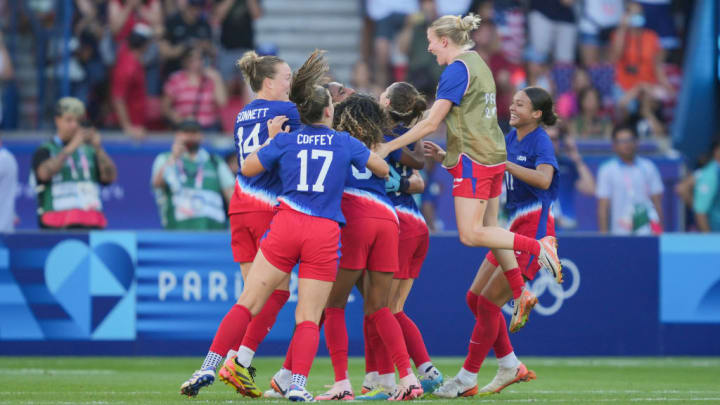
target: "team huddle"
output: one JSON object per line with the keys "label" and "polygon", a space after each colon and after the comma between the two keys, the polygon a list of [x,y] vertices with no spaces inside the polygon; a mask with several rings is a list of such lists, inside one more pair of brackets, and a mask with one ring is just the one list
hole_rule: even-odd
{"label": "team huddle", "polygon": [[[509,328],[512,333],[524,326],[537,299],[524,285],[543,267],[559,282],[563,280],[557,253],[551,204],[557,196],[558,166],[551,142],[542,126],[556,123],[552,99],[546,91],[532,87],[517,92],[510,108],[512,130],[505,136],[499,128],[495,111],[495,86],[492,74],[480,56],[469,49],[469,33],[478,27],[480,19],[472,14],[464,17],[443,16],[428,28],[429,50],[445,68],[439,83],[435,101],[428,111],[426,101],[413,85],[403,82],[392,83],[377,100],[336,83],[322,84],[329,69],[321,51],[315,51],[295,73],[281,58],[247,52],[237,63],[257,97],[238,114],[234,132],[240,169],[229,210],[234,260],[239,263],[245,283],[242,295],[221,321],[203,365],[181,386],[181,394],[195,397],[202,388],[214,383],[218,366],[220,379],[247,397],[283,397],[293,401],[372,399],[409,400],[429,394],[449,398],[497,393],[511,384],[536,378],[514,354],[501,306],[514,299],[514,311]],[[447,378],[432,364],[419,329],[402,309],[422,266],[429,244],[428,229],[412,195],[423,192],[425,184],[420,173],[427,156],[442,163],[454,178],[453,191],[459,236],[463,245],[490,247],[467,293],[467,303],[476,319],[465,363],[455,377]],[[299,280],[295,330],[282,368],[272,377],[269,390],[263,393],[256,384],[252,358],[289,297],[290,273],[297,264]],[[348,340],[344,308],[354,286],[363,294],[366,373],[360,396],[355,396],[348,374]],[[314,396],[305,387],[318,346],[322,326],[336,379],[327,393]],[[500,364],[495,378],[482,389],[477,386],[477,372],[492,348]],[[498,226],[499,199],[504,180],[510,217],[509,231]],[[443,121],[447,128],[447,151],[423,138],[434,132]]]}

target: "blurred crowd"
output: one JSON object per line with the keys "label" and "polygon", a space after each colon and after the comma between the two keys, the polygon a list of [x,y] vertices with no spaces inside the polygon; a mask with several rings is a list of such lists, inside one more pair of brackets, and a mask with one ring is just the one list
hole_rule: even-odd
{"label": "blurred crowd", "polygon": [[353,86],[376,92],[392,81],[409,80],[429,95],[434,94],[437,81],[442,70],[426,51],[426,29],[437,16],[473,12],[484,18],[480,28],[473,33],[474,48],[486,61],[493,72],[497,88],[498,117],[504,130],[508,129],[510,99],[515,91],[530,85],[543,87],[554,95],[562,131],[578,138],[610,139],[613,124],[632,125],[641,138],[663,139],[667,136],[681,79],[682,39],[692,1],[649,0],[403,0],[365,0],[365,28],[361,42],[367,46],[354,70]]}
{"label": "blurred crowd", "polygon": [[[0,23],[6,38],[0,37],[0,76],[3,98],[8,107],[1,126],[6,129],[51,127],[53,105],[60,96],[75,96],[88,106],[87,117],[96,127],[117,129],[134,138],[142,138],[150,131],[171,130],[187,117],[197,120],[206,131],[231,133],[234,116],[245,103],[245,86],[233,63],[246,51],[255,48],[253,22],[263,14],[258,0],[34,0],[30,1],[0,3]],[[17,106],[23,102],[24,109],[35,113],[22,116]],[[31,70],[20,76],[17,69]],[[28,76],[27,84],[21,81]]]}

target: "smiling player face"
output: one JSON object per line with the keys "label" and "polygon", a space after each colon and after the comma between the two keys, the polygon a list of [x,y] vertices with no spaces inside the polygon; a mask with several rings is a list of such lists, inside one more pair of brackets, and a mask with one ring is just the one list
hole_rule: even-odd
{"label": "smiling player face", "polygon": [[269,81],[269,88],[271,88],[273,95],[276,99],[287,101],[289,98],[289,93],[291,84],[292,72],[288,64],[286,63],[280,63],[275,65],[276,70],[273,78],[269,79],[265,79]]}
{"label": "smiling player face", "polygon": [[532,102],[524,91],[517,91],[514,96],[510,108],[510,125],[516,128],[528,125],[536,125],[538,120],[543,112],[533,110]]}
{"label": "smiling player face", "polygon": [[442,66],[448,63],[446,55],[447,51],[447,45],[448,41],[447,38],[441,38],[437,36],[433,29],[429,28],[427,31],[428,46],[427,50],[435,56],[438,64]]}

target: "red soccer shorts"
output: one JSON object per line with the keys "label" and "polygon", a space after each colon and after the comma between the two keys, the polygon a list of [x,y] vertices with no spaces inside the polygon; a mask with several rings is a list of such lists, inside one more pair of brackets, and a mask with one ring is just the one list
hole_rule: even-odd
{"label": "red soccer shorts", "polygon": [[[526,212],[511,220],[509,231],[532,238],[539,239],[545,236],[555,236],[554,219],[550,212],[550,208],[546,208],[544,213],[542,208],[538,207],[538,209]],[[528,253],[515,251],[518,265],[524,277],[530,280],[534,279],[535,276],[540,267],[537,257]],[[486,259],[495,266],[500,265],[490,250],[486,256]],[[540,225],[544,222],[544,226]]]}
{"label": "red soccer shorts", "polygon": [[348,218],[348,222],[341,232],[341,251],[340,268],[352,270],[359,270],[366,269],[370,271],[387,272],[396,272],[398,268],[399,229],[396,222],[385,219],[365,217],[353,219]]}
{"label": "red soccer shorts", "polygon": [[418,279],[422,265],[427,254],[429,243],[429,235],[426,231],[424,234],[413,236],[409,238],[400,240],[399,251],[399,269],[394,276],[395,279]]}
{"label": "red soccer shorts", "polygon": [[497,197],[502,193],[502,187],[503,177],[505,170],[505,163],[502,163],[490,166],[486,166],[475,162],[462,153],[458,162],[454,167],[447,169],[454,179],[452,196],[486,200]]}
{"label": "red soccer shorts", "polygon": [[261,239],[269,228],[274,215],[274,211],[255,211],[253,212],[243,212],[230,215],[231,243],[234,261],[240,263],[245,263],[253,261],[258,251]]}
{"label": "red soccer shorts", "polygon": [[340,245],[340,228],[337,222],[326,218],[311,216],[289,209],[280,209],[275,215],[270,225],[270,229],[261,242],[260,248],[264,256],[272,265],[285,272],[290,273],[295,265],[299,262],[299,277],[303,278],[334,282],[337,274]]}

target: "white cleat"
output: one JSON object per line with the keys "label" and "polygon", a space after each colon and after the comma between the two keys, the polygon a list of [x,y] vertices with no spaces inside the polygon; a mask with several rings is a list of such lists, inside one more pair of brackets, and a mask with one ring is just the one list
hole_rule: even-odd
{"label": "white cleat", "polygon": [[549,272],[549,273],[558,284],[563,283],[562,267],[561,262],[557,254],[557,239],[553,236],[545,236],[538,241],[540,245],[540,253],[538,257],[538,260],[542,268]]}
{"label": "white cleat", "polygon": [[478,393],[478,388],[477,384],[471,385],[464,385],[457,377],[447,380],[438,388],[434,391],[432,395],[443,398],[472,397]]}
{"label": "white cleat", "polygon": [[478,391],[478,395],[484,396],[499,393],[508,386],[515,383],[524,382],[536,379],[536,375],[534,371],[530,370],[521,362],[519,366],[511,368],[498,368],[496,375],[491,382]]}
{"label": "white cleat", "polygon": [[197,396],[200,390],[201,389],[207,386],[212,385],[215,379],[215,370],[212,368],[206,368],[194,372],[191,377],[182,384],[180,388],[180,393],[189,397]]}
{"label": "white cleat", "polygon": [[305,388],[295,384],[291,384],[286,393],[284,397],[291,401],[296,402],[317,402],[314,398]]}

